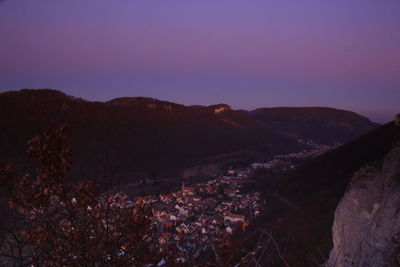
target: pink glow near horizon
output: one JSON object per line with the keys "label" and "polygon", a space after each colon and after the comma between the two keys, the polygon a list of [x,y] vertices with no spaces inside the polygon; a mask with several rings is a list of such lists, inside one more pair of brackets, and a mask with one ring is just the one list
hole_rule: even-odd
{"label": "pink glow near horizon", "polygon": [[302,3],[291,1],[209,1],[196,2],[182,1],[155,2],[141,1],[122,1],[117,3],[101,0],[57,2],[46,0],[34,1],[21,0],[0,2],[0,36],[4,37],[0,43],[0,91],[29,87],[52,87],[93,99],[102,99],[125,95],[146,95],[184,103],[202,102],[229,102],[234,106],[252,108],[262,106],[293,105],[328,105],[368,113],[392,113],[396,111],[400,95],[400,2],[390,0],[383,2],[354,0],[350,1],[338,0],[327,2],[309,0]]}

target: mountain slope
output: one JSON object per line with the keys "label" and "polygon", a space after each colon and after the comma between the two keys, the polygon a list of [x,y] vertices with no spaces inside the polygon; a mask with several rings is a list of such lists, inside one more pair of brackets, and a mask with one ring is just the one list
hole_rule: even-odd
{"label": "mountain slope", "polygon": [[339,267],[354,266],[372,266],[376,267],[385,266],[399,266],[400,262],[400,218],[399,214],[400,200],[400,146],[395,146],[385,157],[382,164],[370,164],[362,168],[353,176],[344,196],[336,209],[334,223],[332,228],[334,245],[326,266],[335,266]]}
{"label": "mountain slope", "polygon": [[284,203],[278,201],[270,203],[265,212],[267,217],[269,212],[279,210],[278,218],[272,221],[265,218],[264,222],[272,229],[277,240],[283,244],[287,241],[288,233],[292,233],[290,244],[287,249],[286,259],[292,266],[315,266],[315,259],[322,263],[326,258],[332,246],[332,227],[335,210],[347,187],[354,173],[363,166],[372,162],[381,164],[384,157],[391,149],[400,135],[400,127],[396,127],[393,122],[376,129],[351,142],[310,161],[297,170],[280,180],[278,188],[272,192],[266,186],[265,191],[268,195],[276,194],[294,205],[291,207]]}
{"label": "mountain slope", "polygon": [[130,98],[119,98],[106,102],[91,102],[69,96],[59,91],[43,89],[44,90],[22,90],[0,94],[0,124],[2,128],[0,135],[0,157],[9,162],[16,162],[25,167],[30,163],[22,157],[26,148],[25,141],[49,126],[66,122],[70,127],[73,149],[75,155],[74,162],[75,169],[89,171],[98,170],[101,174],[107,167],[113,174],[117,173],[128,179],[137,172],[167,171],[193,165],[210,156],[237,151],[268,151],[272,153],[293,150],[298,144],[293,140],[271,131],[252,118],[240,114],[230,109],[221,113],[212,112],[213,107],[206,109],[198,109],[155,99],[142,97]]}
{"label": "mountain slope", "polygon": [[366,118],[359,115],[353,112],[331,108],[319,107],[283,107],[279,108],[262,108],[254,110],[248,113],[254,118],[258,120],[268,127],[285,135],[296,138],[311,139],[318,142],[325,143],[335,143],[337,142],[344,143],[353,139],[377,127],[378,124],[373,123]]}

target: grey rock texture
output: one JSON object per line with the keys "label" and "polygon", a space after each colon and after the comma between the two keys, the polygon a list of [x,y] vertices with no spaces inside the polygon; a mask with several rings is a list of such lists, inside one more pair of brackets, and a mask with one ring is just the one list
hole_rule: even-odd
{"label": "grey rock texture", "polygon": [[325,265],[331,267],[346,267],[350,266],[365,267],[375,267],[397,266],[400,256],[400,209],[400,148],[395,148],[387,154],[382,164],[377,163],[373,163],[361,169],[354,175],[350,184],[344,196],[340,202],[336,210],[333,228],[333,240],[334,246],[330,254],[329,259]]}

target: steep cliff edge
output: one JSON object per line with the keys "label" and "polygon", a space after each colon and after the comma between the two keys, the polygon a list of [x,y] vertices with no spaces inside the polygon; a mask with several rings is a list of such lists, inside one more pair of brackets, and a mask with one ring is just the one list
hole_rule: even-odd
{"label": "steep cliff edge", "polygon": [[395,147],[385,157],[382,163],[375,162],[368,165],[358,171],[353,177],[347,189],[336,210],[332,232],[334,245],[326,266],[333,267],[364,266],[378,267],[387,266],[400,266],[400,153],[400,147]]}

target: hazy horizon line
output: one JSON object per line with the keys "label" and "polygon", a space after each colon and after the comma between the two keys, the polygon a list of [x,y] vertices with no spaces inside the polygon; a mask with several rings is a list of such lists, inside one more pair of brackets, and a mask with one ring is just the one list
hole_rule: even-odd
{"label": "hazy horizon line", "polygon": [[[45,88],[21,88],[19,89],[4,90],[0,89],[0,94],[11,92],[18,92],[24,90],[48,90],[57,91],[71,97],[81,99],[88,102],[97,102],[106,103],[115,99],[122,98],[148,98],[160,101],[164,101],[189,107],[192,106],[202,106],[206,107],[214,105],[220,105],[222,104],[230,106],[233,110],[237,110],[252,111],[259,109],[268,108],[272,109],[275,108],[327,108],[331,109],[342,110],[352,112],[364,117],[368,118],[371,122],[383,124],[393,121],[396,114],[391,114],[392,119],[387,119],[390,115],[384,112],[381,114],[370,114],[367,112],[361,112],[349,109],[342,108],[337,106],[319,105],[299,105],[295,106],[291,105],[269,105],[258,107],[250,107],[244,108],[233,104],[229,104],[229,102],[221,102],[217,101],[213,103],[186,103],[178,101],[170,100],[149,95],[124,95],[113,97],[101,98],[97,98],[88,96],[76,95],[69,93],[68,90],[63,89]],[[379,120],[373,119],[374,116],[380,118]]]}

